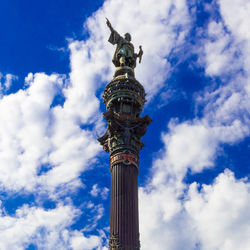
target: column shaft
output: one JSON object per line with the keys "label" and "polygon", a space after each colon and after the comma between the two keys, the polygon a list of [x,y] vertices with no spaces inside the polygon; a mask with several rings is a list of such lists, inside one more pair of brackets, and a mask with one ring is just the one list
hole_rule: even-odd
{"label": "column shaft", "polygon": [[131,165],[126,165],[122,163],[118,163],[113,166],[111,172],[111,206],[110,229],[110,235],[116,236],[122,250],[132,250],[139,249],[139,235],[138,194],[138,170],[135,166]]}

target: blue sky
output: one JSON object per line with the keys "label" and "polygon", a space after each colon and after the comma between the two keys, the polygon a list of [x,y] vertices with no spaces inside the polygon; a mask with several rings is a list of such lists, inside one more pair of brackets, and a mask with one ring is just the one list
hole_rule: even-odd
{"label": "blue sky", "polygon": [[97,143],[97,137],[105,132],[106,125],[102,117],[105,108],[101,98],[104,87],[112,78],[114,67],[111,60],[115,48],[107,42],[109,31],[105,23],[105,17],[109,18],[115,29],[121,33],[130,32],[136,49],[142,44],[144,52],[142,63],[136,67],[136,77],[143,85],[147,93],[147,101],[143,113],[150,115],[153,121],[143,139],[145,145],[140,156],[139,194],[141,249],[176,250],[182,249],[193,250],[246,250],[250,248],[250,186],[249,182],[250,104],[250,3],[246,0],[189,1],[181,0],[154,0],[60,1],[32,1],[0,1],[0,4],[0,179],[0,249],[107,249],[109,233],[109,210],[110,178],[108,156]]}

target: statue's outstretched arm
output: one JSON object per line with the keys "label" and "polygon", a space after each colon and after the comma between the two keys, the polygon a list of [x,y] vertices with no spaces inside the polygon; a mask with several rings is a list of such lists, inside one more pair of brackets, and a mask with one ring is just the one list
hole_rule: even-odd
{"label": "statue's outstretched arm", "polygon": [[114,30],[109,20],[106,18],[106,23],[112,33]]}

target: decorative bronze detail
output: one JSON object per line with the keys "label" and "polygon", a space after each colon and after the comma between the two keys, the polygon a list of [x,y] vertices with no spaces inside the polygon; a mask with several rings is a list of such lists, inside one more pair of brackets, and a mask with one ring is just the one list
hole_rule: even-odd
{"label": "decorative bronze detail", "polygon": [[103,96],[105,105],[107,110],[103,115],[108,124],[107,130],[103,136],[98,139],[104,150],[110,154],[111,188],[110,234],[109,249],[112,250],[140,250],[139,231],[138,196],[139,151],[144,147],[141,137],[145,135],[147,127],[152,121],[149,116],[139,117],[146,101],[145,96],[146,96],[144,88],[135,78],[134,69],[138,57],[140,64],[143,52],[140,45],[138,55],[134,51],[134,47],[131,41],[131,35],[127,32],[123,38],[114,29],[108,19],[106,22],[111,32],[109,39],[110,44],[116,45],[116,49],[112,60],[116,68],[113,78],[109,84],[105,87]]}
{"label": "decorative bronze detail", "polygon": [[109,249],[112,250],[122,250],[122,249],[119,242],[118,237],[118,235],[115,235],[113,233],[110,237],[109,244]]}
{"label": "decorative bronze detail", "polygon": [[120,152],[126,153],[125,152],[134,154],[138,155],[140,151],[144,145],[140,139],[146,132],[146,128],[149,123],[150,125],[151,119],[148,115],[141,118],[139,117],[134,117],[131,115],[122,114],[116,113],[111,110],[103,114],[108,123],[108,128],[106,132],[103,136],[98,139],[105,151],[110,152],[111,155]]}
{"label": "decorative bronze detail", "polygon": [[[145,92],[143,87],[135,78],[130,76],[126,77],[126,75],[122,75],[114,78],[105,88],[103,98],[104,96],[104,102],[107,107],[112,109],[112,104],[115,100],[120,98],[119,102],[122,102],[122,104],[127,101],[134,103],[139,110],[134,110],[139,113],[141,112],[145,102],[146,102],[145,97]],[[126,72],[131,72],[132,70],[131,68],[127,67],[123,70]]]}
{"label": "decorative bronze detail", "polygon": [[116,154],[110,157],[110,161],[111,169],[112,171],[112,166],[121,162],[125,164],[126,165],[134,165],[138,170],[139,161],[138,156],[137,156],[133,154],[120,153]]}

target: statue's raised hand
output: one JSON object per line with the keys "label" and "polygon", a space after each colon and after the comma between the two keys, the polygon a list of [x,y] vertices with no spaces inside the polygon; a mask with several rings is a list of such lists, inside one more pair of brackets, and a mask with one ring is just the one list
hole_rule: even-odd
{"label": "statue's raised hand", "polygon": [[106,18],[106,23],[109,28],[111,31],[112,33],[113,29],[113,28],[109,20]]}

